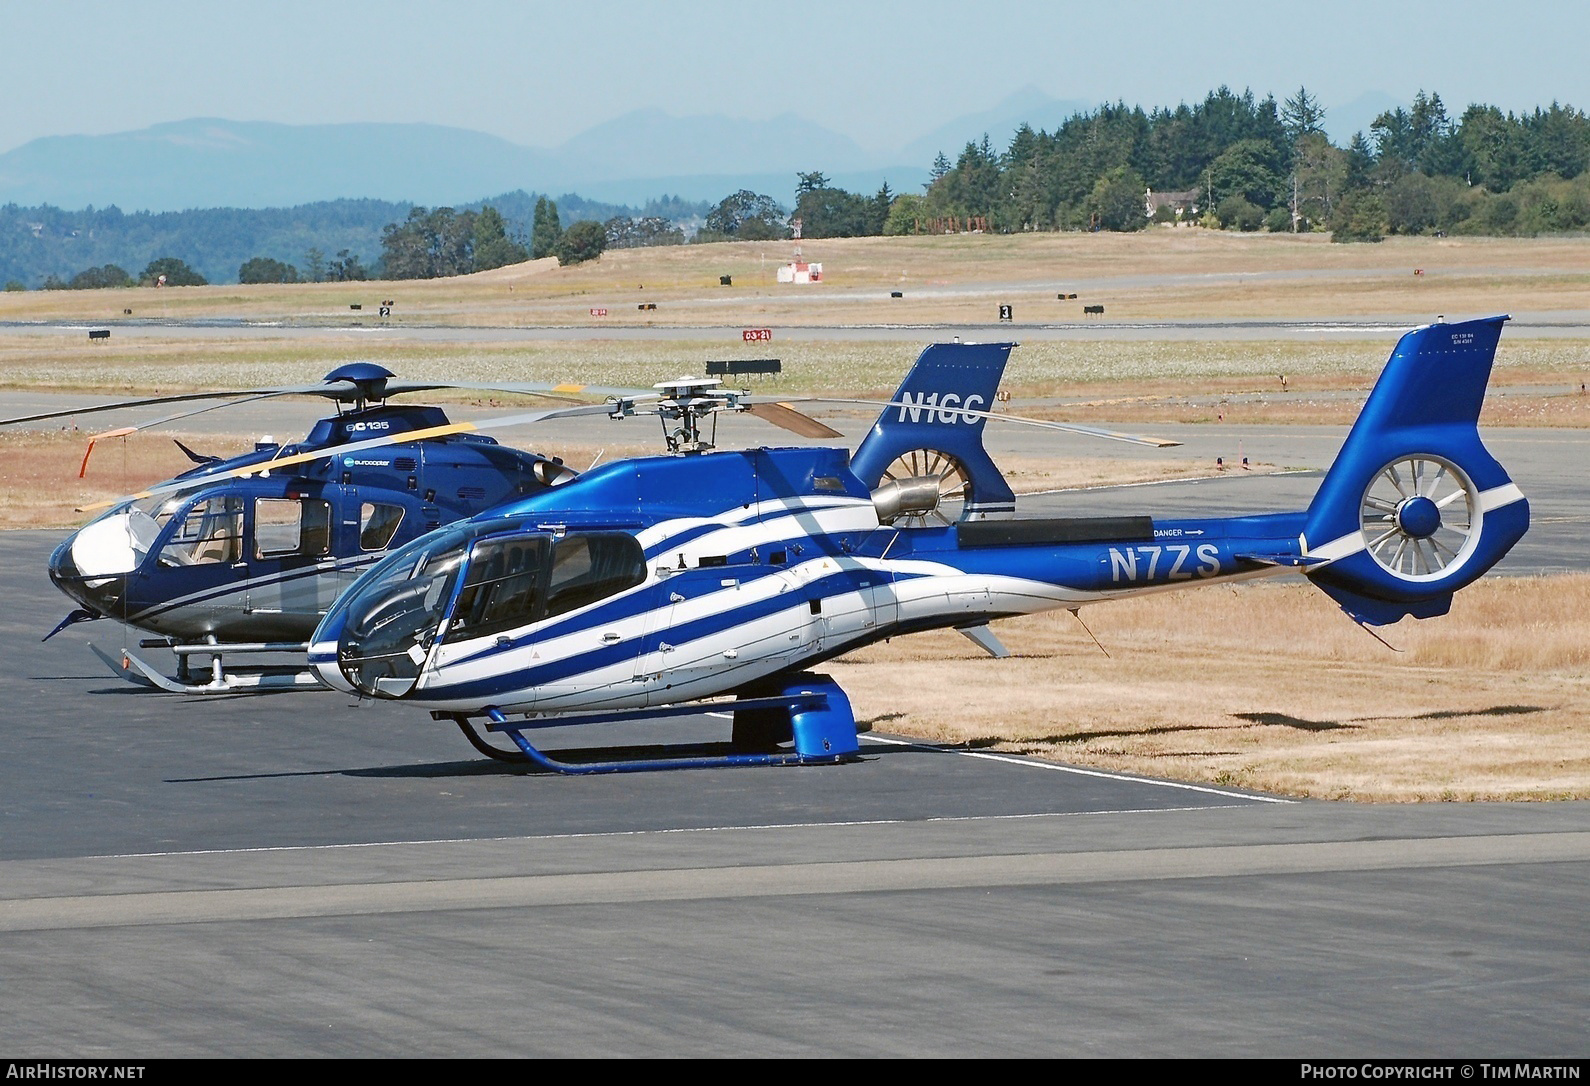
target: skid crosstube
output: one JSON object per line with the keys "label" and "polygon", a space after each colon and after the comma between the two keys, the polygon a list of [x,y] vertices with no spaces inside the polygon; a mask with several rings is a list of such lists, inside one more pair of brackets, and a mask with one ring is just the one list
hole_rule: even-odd
{"label": "skid crosstube", "polygon": [[[279,692],[293,690],[321,690],[326,689],[313,672],[300,665],[269,665],[245,668],[223,668],[222,660],[225,655],[260,653],[307,653],[307,645],[300,643],[275,643],[174,645],[163,642],[143,641],[141,647],[166,647],[179,657],[178,675],[173,678],[124,647],[118,658],[108,654],[90,642],[87,646],[115,675],[135,685],[186,695],[200,695]],[[197,681],[189,666],[193,656],[209,656],[208,666],[202,671],[204,681]]]}

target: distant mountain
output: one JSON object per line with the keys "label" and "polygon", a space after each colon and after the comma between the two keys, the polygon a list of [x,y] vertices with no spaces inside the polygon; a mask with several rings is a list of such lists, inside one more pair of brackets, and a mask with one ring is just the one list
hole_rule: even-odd
{"label": "distant mountain", "polygon": [[534,187],[550,172],[546,154],[477,132],[434,125],[388,124],[289,125],[196,118],[113,135],[49,137],[33,141],[0,156],[0,203],[47,204],[67,208],[114,205],[126,210],[168,211],[220,207],[285,207],[338,198],[365,198],[435,205],[471,199],[487,193]]}
{"label": "distant mountain", "polygon": [[564,143],[555,153],[559,168],[564,172],[561,187],[576,191],[591,183],[701,175],[790,174],[789,189],[794,190],[794,173],[821,169],[825,173],[870,168],[878,163],[849,138],[789,113],[763,122],[712,115],[673,117],[659,110],[635,111],[592,128]]}
{"label": "distant mountain", "polygon": [[957,118],[910,142],[894,158],[928,167],[941,150],[952,162],[968,142],[978,142],[986,132],[995,150],[1005,151],[1014,133],[1024,122],[1036,130],[1053,132],[1073,114],[1094,110],[1100,103],[1069,99],[1056,99],[1034,87],[1029,86],[1016,92],[989,109]]}
{"label": "distant mountain", "polygon": [[[1401,101],[1384,92],[1372,91],[1361,95],[1347,102],[1339,104],[1324,103],[1326,111],[1323,127],[1331,141],[1339,147],[1347,147],[1356,132],[1362,132],[1369,138],[1371,124],[1381,113],[1401,107],[1407,109],[1412,101]],[[1459,115],[1466,105],[1458,107],[1454,116]],[[1452,104],[1448,103],[1449,113],[1453,110]]]}
{"label": "distant mountain", "polygon": [[[483,133],[435,125],[407,124],[289,125],[196,118],[113,135],[46,137],[0,155],[0,204],[115,207],[156,212],[219,207],[288,207],[346,197],[456,206],[495,191],[588,192],[596,199],[637,206],[665,193],[714,202],[740,187],[754,187],[788,203],[793,199],[797,171],[821,170],[835,177],[873,170],[878,176],[893,175],[846,137],[792,115],[757,122],[710,116],[678,118],[651,109],[632,113],[593,128],[555,149],[529,148]],[[925,179],[928,161],[913,164]]]}

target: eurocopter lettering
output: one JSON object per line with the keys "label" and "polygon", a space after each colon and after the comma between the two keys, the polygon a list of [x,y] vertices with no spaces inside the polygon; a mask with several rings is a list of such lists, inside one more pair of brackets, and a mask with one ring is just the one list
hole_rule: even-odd
{"label": "eurocopter lettering", "polygon": [[[1504,317],[1418,328],[1402,337],[1332,467],[1306,510],[1243,517],[1169,521],[1148,516],[1043,520],[971,519],[1011,508],[1010,491],[982,447],[984,413],[965,406],[1003,368],[1011,343],[928,347],[916,370],[941,377],[933,404],[905,387],[853,458],[840,448],[778,448],[663,456],[615,462],[415,540],[366,571],[337,601],[311,638],[310,661],[327,684],[372,698],[405,702],[457,723],[479,750],[504,757],[478,735],[474,720],[510,737],[523,757],[567,773],[653,768],[655,760],[568,765],[546,757],[526,736],[537,728],[698,713],[706,700],[733,713],[735,754],[663,765],[844,761],[858,752],[854,717],[839,685],[809,669],[860,645],[920,630],[955,627],[997,652],[987,622],[1148,592],[1301,571],[1361,624],[1445,614],[1453,594],[1491,568],[1528,529],[1529,503],[1479,439],[1477,420]],[[665,402],[682,422],[680,448],[702,449],[691,422],[734,405],[733,395],[681,384]],[[941,506],[948,480],[964,479],[968,516],[950,523]],[[639,403],[619,401],[614,413],[639,411]]]}
{"label": "eurocopter lettering", "polygon": [[[200,455],[177,442],[197,467],[105,512],[68,538],[51,556],[50,579],[81,606],[45,638],[76,622],[108,617],[159,637],[141,644],[173,648],[180,664],[177,679],[169,678],[128,650],[119,661],[95,650],[116,672],[171,690],[195,692],[319,685],[301,665],[222,671],[222,656],[234,653],[304,651],[307,638],[338,594],[381,555],[434,529],[572,479],[576,474],[557,459],[513,449],[451,423],[438,407],[385,402],[390,395],[441,388],[468,388],[562,397],[623,391],[570,385],[467,385],[392,381],[393,373],[372,363],[355,363],[335,369],[321,385],[151,398],[3,420],[2,425],[159,403],[226,397],[227,401],[94,437],[123,435],[205,411],[285,395],[317,395],[348,404],[348,409],[319,421],[301,443],[260,443],[254,451],[229,459]],[[210,658],[206,681],[195,681],[186,664],[194,655]],[[382,447],[356,452],[370,438],[381,438]]]}

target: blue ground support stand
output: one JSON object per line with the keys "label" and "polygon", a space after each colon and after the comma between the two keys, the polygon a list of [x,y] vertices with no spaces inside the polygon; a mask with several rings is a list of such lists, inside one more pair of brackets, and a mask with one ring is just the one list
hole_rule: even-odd
{"label": "blue ground support stand", "polygon": [[[517,758],[488,746],[475,734],[466,714],[437,713],[433,715],[454,719],[478,750],[500,760],[528,761],[552,772],[572,775],[736,766],[830,764],[853,759],[859,751],[854,715],[844,691],[826,675],[805,674],[776,680],[755,691],[772,690],[767,696],[746,696],[729,703],[700,704],[589,714],[552,716],[514,721],[493,706],[484,709],[488,731],[506,734],[522,752]],[[647,721],[697,715],[714,708],[734,711],[733,747],[740,748],[731,753],[702,756],[679,755],[650,758],[571,762],[554,759],[536,747],[524,734],[529,731],[594,724]]]}

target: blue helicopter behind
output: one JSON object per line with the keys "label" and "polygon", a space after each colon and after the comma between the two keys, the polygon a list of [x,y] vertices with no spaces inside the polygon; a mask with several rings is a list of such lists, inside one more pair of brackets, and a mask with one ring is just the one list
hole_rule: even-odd
{"label": "blue helicopter behind", "polygon": [[[676,383],[662,402],[681,422],[675,454],[608,463],[555,488],[526,494],[401,546],[363,574],[340,596],[311,637],[309,660],[326,684],[373,699],[406,703],[456,723],[481,752],[568,772],[601,772],[675,765],[833,762],[857,756],[856,723],[842,688],[813,667],[869,642],[929,629],[956,628],[998,653],[987,623],[1002,618],[1211,583],[1302,572],[1366,627],[1445,613],[1454,594],[1494,565],[1528,529],[1529,502],[1480,440],[1477,422],[1504,317],[1419,327],[1403,336],[1312,502],[1303,510],[1227,518],[1165,520],[1149,516],[1008,520],[1014,499],[981,442],[990,396],[1013,344],[937,344],[928,349],[855,456],[835,447],[708,451],[698,423],[736,402],[705,383]],[[530,740],[535,729],[700,713],[704,705],[733,713],[732,752],[714,757],[572,764],[551,759]],[[517,752],[498,751],[474,730],[479,720],[514,741]],[[612,413],[638,413],[644,405],[621,398]]]}
{"label": "blue helicopter behind", "polygon": [[[177,442],[196,466],[159,487],[109,508],[70,536],[50,557],[50,579],[80,606],[45,638],[74,623],[109,617],[153,637],[139,645],[173,649],[180,665],[173,679],[124,648],[120,661],[94,649],[118,674],[169,690],[193,693],[319,685],[300,664],[223,670],[225,654],[298,653],[337,595],[380,556],[442,526],[567,482],[577,474],[558,458],[512,448],[450,421],[439,407],[387,402],[391,395],[441,388],[486,389],[560,398],[625,390],[569,385],[473,385],[397,382],[389,369],[355,362],[332,371],[320,385],[155,397],[5,420],[1,425],[152,404],[218,398],[227,401],[94,436],[119,436],[205,411],[285,395],[317,395],[338,401],[339,413],[319,420],[302,441],[286,444],[263,440],[252,451],[227,459],[199,454]],[[196,678],[187,666],[195,656],[208,662],[208,675]]]}

